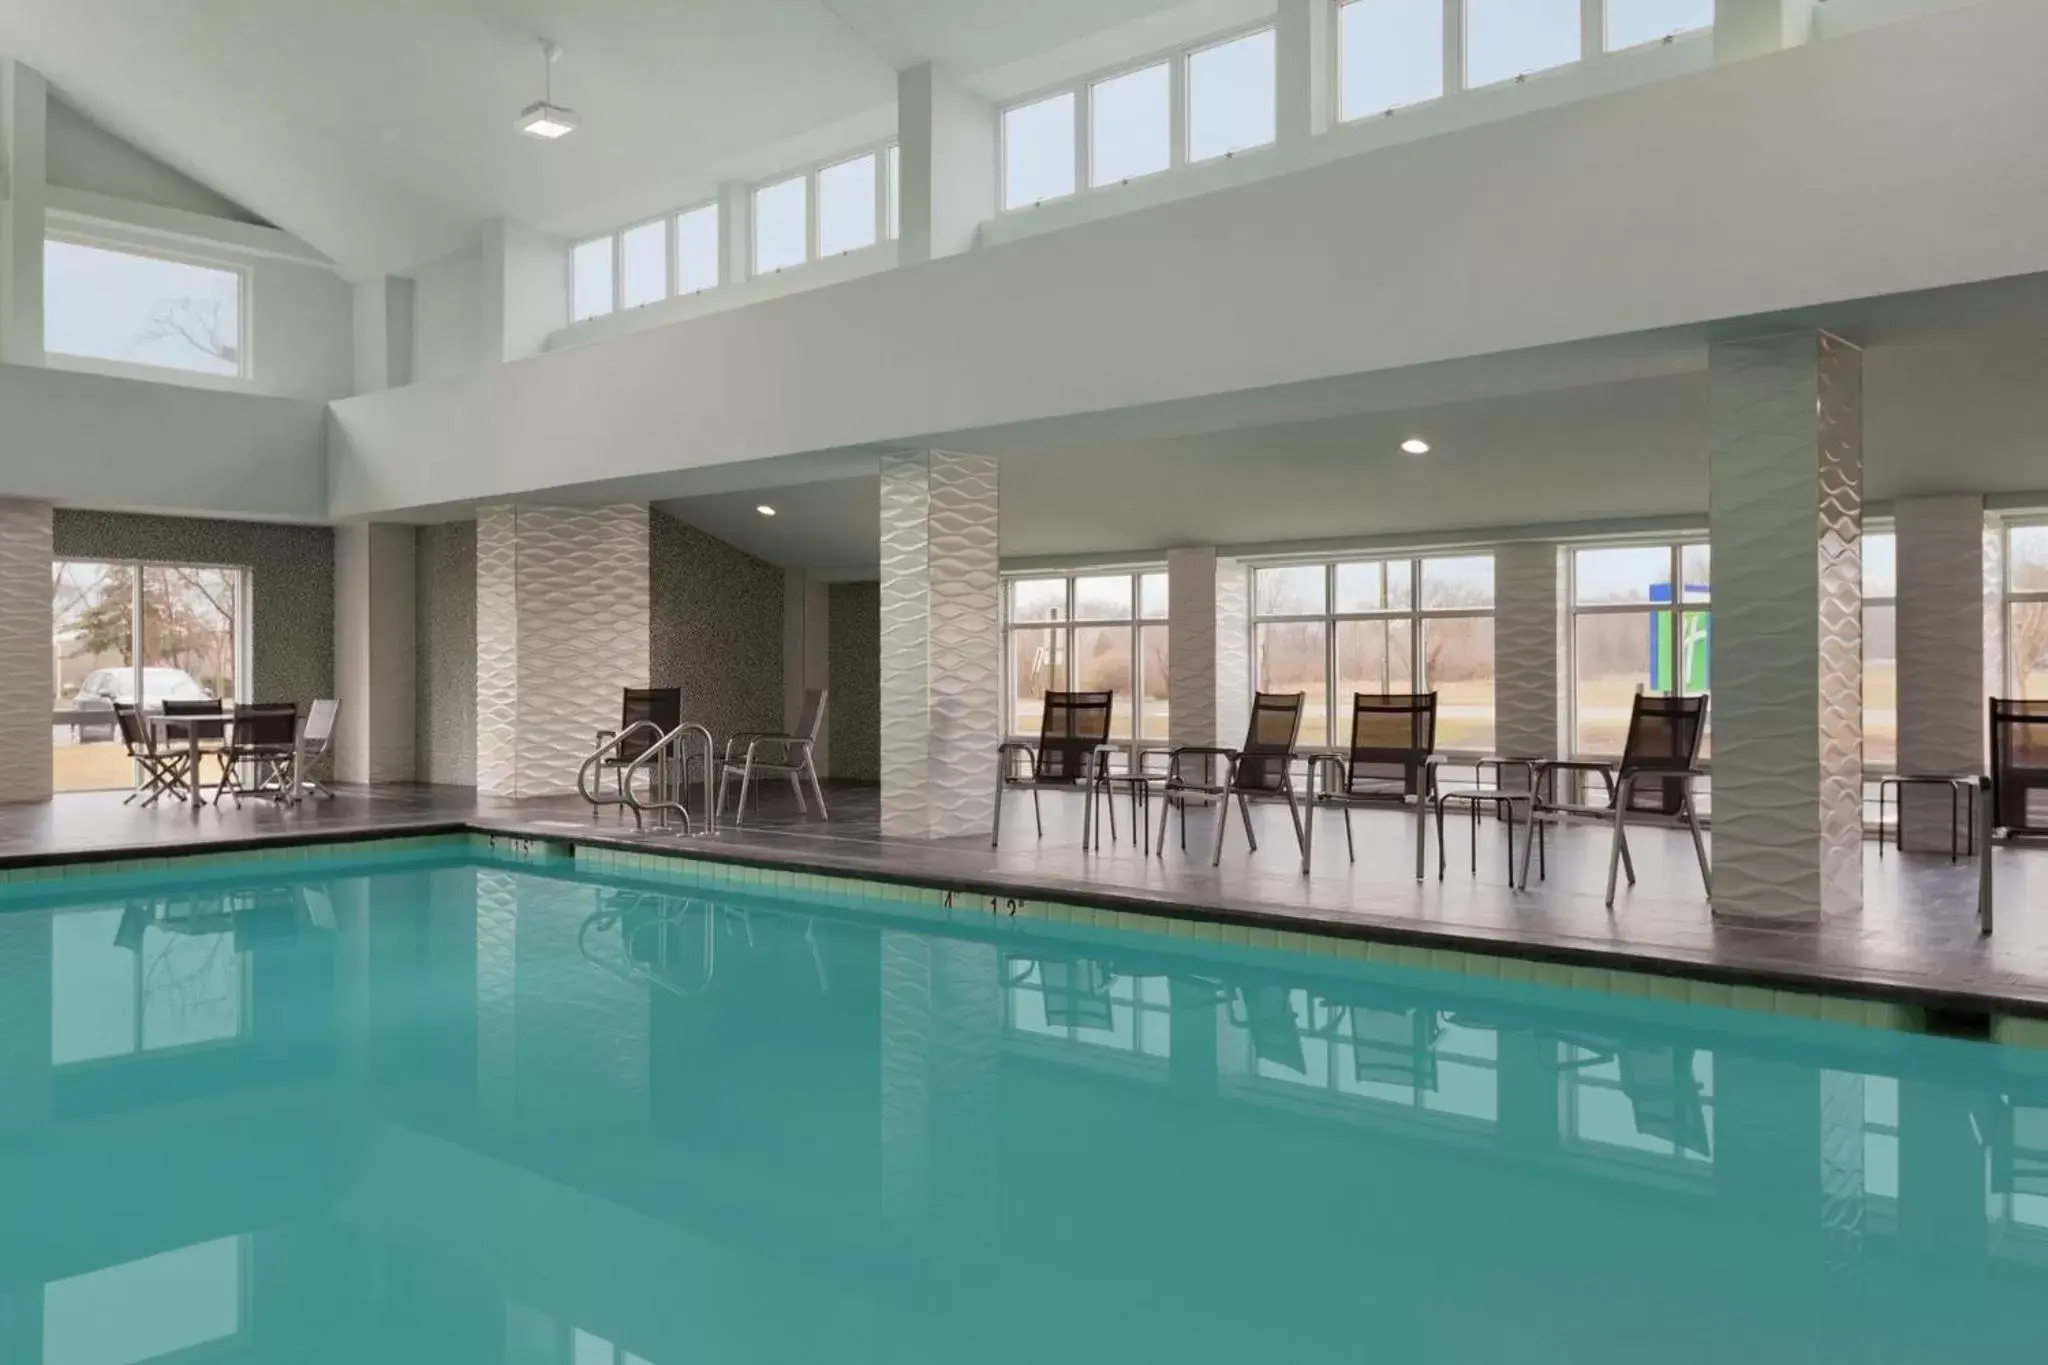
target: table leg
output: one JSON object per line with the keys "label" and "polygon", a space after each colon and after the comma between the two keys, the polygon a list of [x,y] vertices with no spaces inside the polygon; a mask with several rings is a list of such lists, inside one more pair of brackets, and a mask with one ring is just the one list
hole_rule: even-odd
{"label": "table leg", "polygon": [[196,817],[202,799],[199,761],[200,757],[199,726],[195,723],[188,726],[188,765],[191,794],[190,804]]}
{"label": "table leg", "polygon": [[1303,816],[1304,824],[1302,843],[1302,871],[1304,876],[1309,875],[1311,869],[1315,810],[1317,761],[1311,759],[1307,765],[1305,779],[1306,798]]}

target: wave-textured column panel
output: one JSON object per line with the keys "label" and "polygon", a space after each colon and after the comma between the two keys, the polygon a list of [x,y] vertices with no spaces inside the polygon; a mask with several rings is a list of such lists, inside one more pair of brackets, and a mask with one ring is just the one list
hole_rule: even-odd
{"label": "wave-textured column panel", "polygon": [[1496,746],[1502,754],[1532,757],[1560,757],[1560,680],[1563,675],[1562,580],[1560,547],[1553,542],[1515,542],[1501,545],[1495,553],[1496,612],[1494,617]]}
{"label": "wave-textured column panel", "polygon": [[48,503],[0,498],[0,803],[47,801],[52,793],[51,666],[52,509]]}
{"label": "wave-textured column panel", "polygon": [[881,756],[884,832],[911,837],[949,837],[985,829],[990,820],[996,746],[1001,737],[1001,630],[998,567],[999,474],[994,458],[940,452],[886,454],[881,463]]}
{"label": "wave-textured column panel", "polygon": [[1212,547],[1179,547],[1167,552],[1169,627],[1168,654],[1169,732],[1173,745],[1212,745],[1218,742],[1218,710],[1217,555]]}
{"label": "wave-textured column panel", "polygon": [[1209,742],[1231,747],[1242,744],[1249,726],[1252,683],[1250,639],[1250,569],[1240,560],[1219,558],[1216,569],[1215,598],[1217,733]]}
{"label": "wave-textured column panel", "polygon": [[647,686],[649,663],[648,517],[646,507],[628,505],[592,508],[490,507],[480,510],[478,528],[477,655],[478,663],[477,760],[480,791],[518,797],[573,792],[578,767],[593,746],[595,730],[617,728],[621,688]]}
{"label": "wave-textured column panel", "polygon": [[1807,920],[1861,900],[1861,489],[1862,467],[1861,358],[1857,349],[1830,335],[1809,333],[1714,346],[1710,355],[1710,521],[1715,553],[1713,679],[1715,905],[1717,912],[1748,918]]}
{"label": "wave-textured column panel", "polygon": [[[1983,761],[1986,723],[1983,612],[1984,511],[1981,496],[1954,495],[1900,499],[1894,509],[1897,549],[1896,696],[1899,770],[1906,773],[1959,774],[1978,771]],[[1950,795],[1937,789],[1916,786],[1902,791],[1904,841],[1909,848],[1948,850],[1952,831]],[[1960,824],[1965,813],[1958,808],[1953,818]]]}

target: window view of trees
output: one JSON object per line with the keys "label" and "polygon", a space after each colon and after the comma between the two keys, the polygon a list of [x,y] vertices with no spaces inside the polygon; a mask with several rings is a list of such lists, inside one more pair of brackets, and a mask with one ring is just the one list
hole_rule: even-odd
{"label": "window view of trees", "polygon": [[51,354],[232,376],[244,373],[240,271],[51,238],[45,241],[45,347]]}
{"label": "window view of trees", "polygon": [[[1083,575],[1013,580],[1009,585],[1007,629],[1010,685],[1008,732],[1034,738],[1041,728],[1043,696],[1048,690],[1090,690],[1113,692],[1112,739],[1133,739],[1133,715],[1141,715],[1135,739],[1160,742],[1168,738],[1168,638],[1166,576],[1164,572]],[[1133,708],[1141,697],[1142,712]]]}
{"label": "window view of trees", "polygon": [[1453,751],[1485,752],[1494,743],[1493,559],[1488,555],[1273,566],[1257,570],[1254,583],[1253,672],[1259,690],[1307,694],[1301,742],[1319,744],[1344,741],[1353,693],[1438,692],[1438,746]]}
{"label": "window view of trees", "polygon": [[1896,535],[1888,533],[1866,533],[1862,539],[1863,585],[1863,751],[1866,766],[1895,768],[1897,761],[1897,692]]}
{"label": "window view of trees", "polygon": [[[1591,756],[1616,756],[1622,751],[1635,695],[1710,692],[1711,636],[1711,558],[1706,543],[1585,548],[1573,552],[1573,657],[1572,702],[1575,752]],[[1711,717],[1709,737],[1702,754],[1711,750]]]}
{"label": "window view of trees", "polygon": [[2028,698],[2048,698],[2048,524],[2011,527],[2007,542],[2007,669],[2013,696]]}

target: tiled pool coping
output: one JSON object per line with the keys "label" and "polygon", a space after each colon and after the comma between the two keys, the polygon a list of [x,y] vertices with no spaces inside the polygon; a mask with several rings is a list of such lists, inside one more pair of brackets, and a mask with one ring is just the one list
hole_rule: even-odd
{"label": "tiled pool coping", "polygon": [[515,861],[567,863],[578,869],[672,886],[716,887],[742,892],[866,896],[940,923],[984,920],[991,912],[1009,918],[1150,934],[1170,939],[1286,951],[1312,956],[1907,1032],[1967,1031],[2010,1046],[2048,1051],[2048,1010],[2034,1003],[1787,972],[1753,973],[1596,948],[1563,948],[1370,925],[1342,926],[1234,907],[1170,906],[1109,892],[1097,897],[966,878],[952,885],[823,863],[745,856],[740,850],[660,849],[592,836],[540,835],[475,821],[445,821],[402,833],[367,831],[218,841],[176,850],[102,850],[86,856],[13,859],[0,866],[0,887],[46,887],[85,877],[126,878],[179,866],[241,869],[342,855],[371,859],[468,849]]}

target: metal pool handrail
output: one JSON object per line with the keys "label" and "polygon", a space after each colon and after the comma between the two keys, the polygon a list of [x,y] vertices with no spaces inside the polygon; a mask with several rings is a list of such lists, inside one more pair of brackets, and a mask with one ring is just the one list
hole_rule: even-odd
{"label": "metal pool handrail", "polygon": [[[668,812],[680,815],[685,836],[697,833],[689,806],[683,798],[686,790],[691,737],[701,738],[703,760],[704,834],[716,833],[715,782],[716,755],[714,738],[704,725],[685,722],[666,734],[626,766],[621,776],[623,799],[635,815],[636,827],[644,828],[643,813],[651,811],[658,813],[665,823]],[[654,767],[651,801],[642,801],[634,790],[634,777],[651,762]]]}
{"label": "metal pool handrail", "polygon": [[608,754],[614,753],[624,741],[644,729],[659,737],[662,733],[658,725],[649,720],[637,721],[605,739],[581,764],[577,778],[577,791],[593,807],[624,804],[631,804],[624,795],[608,797],[591,791],[589,779],[592,773]]}

